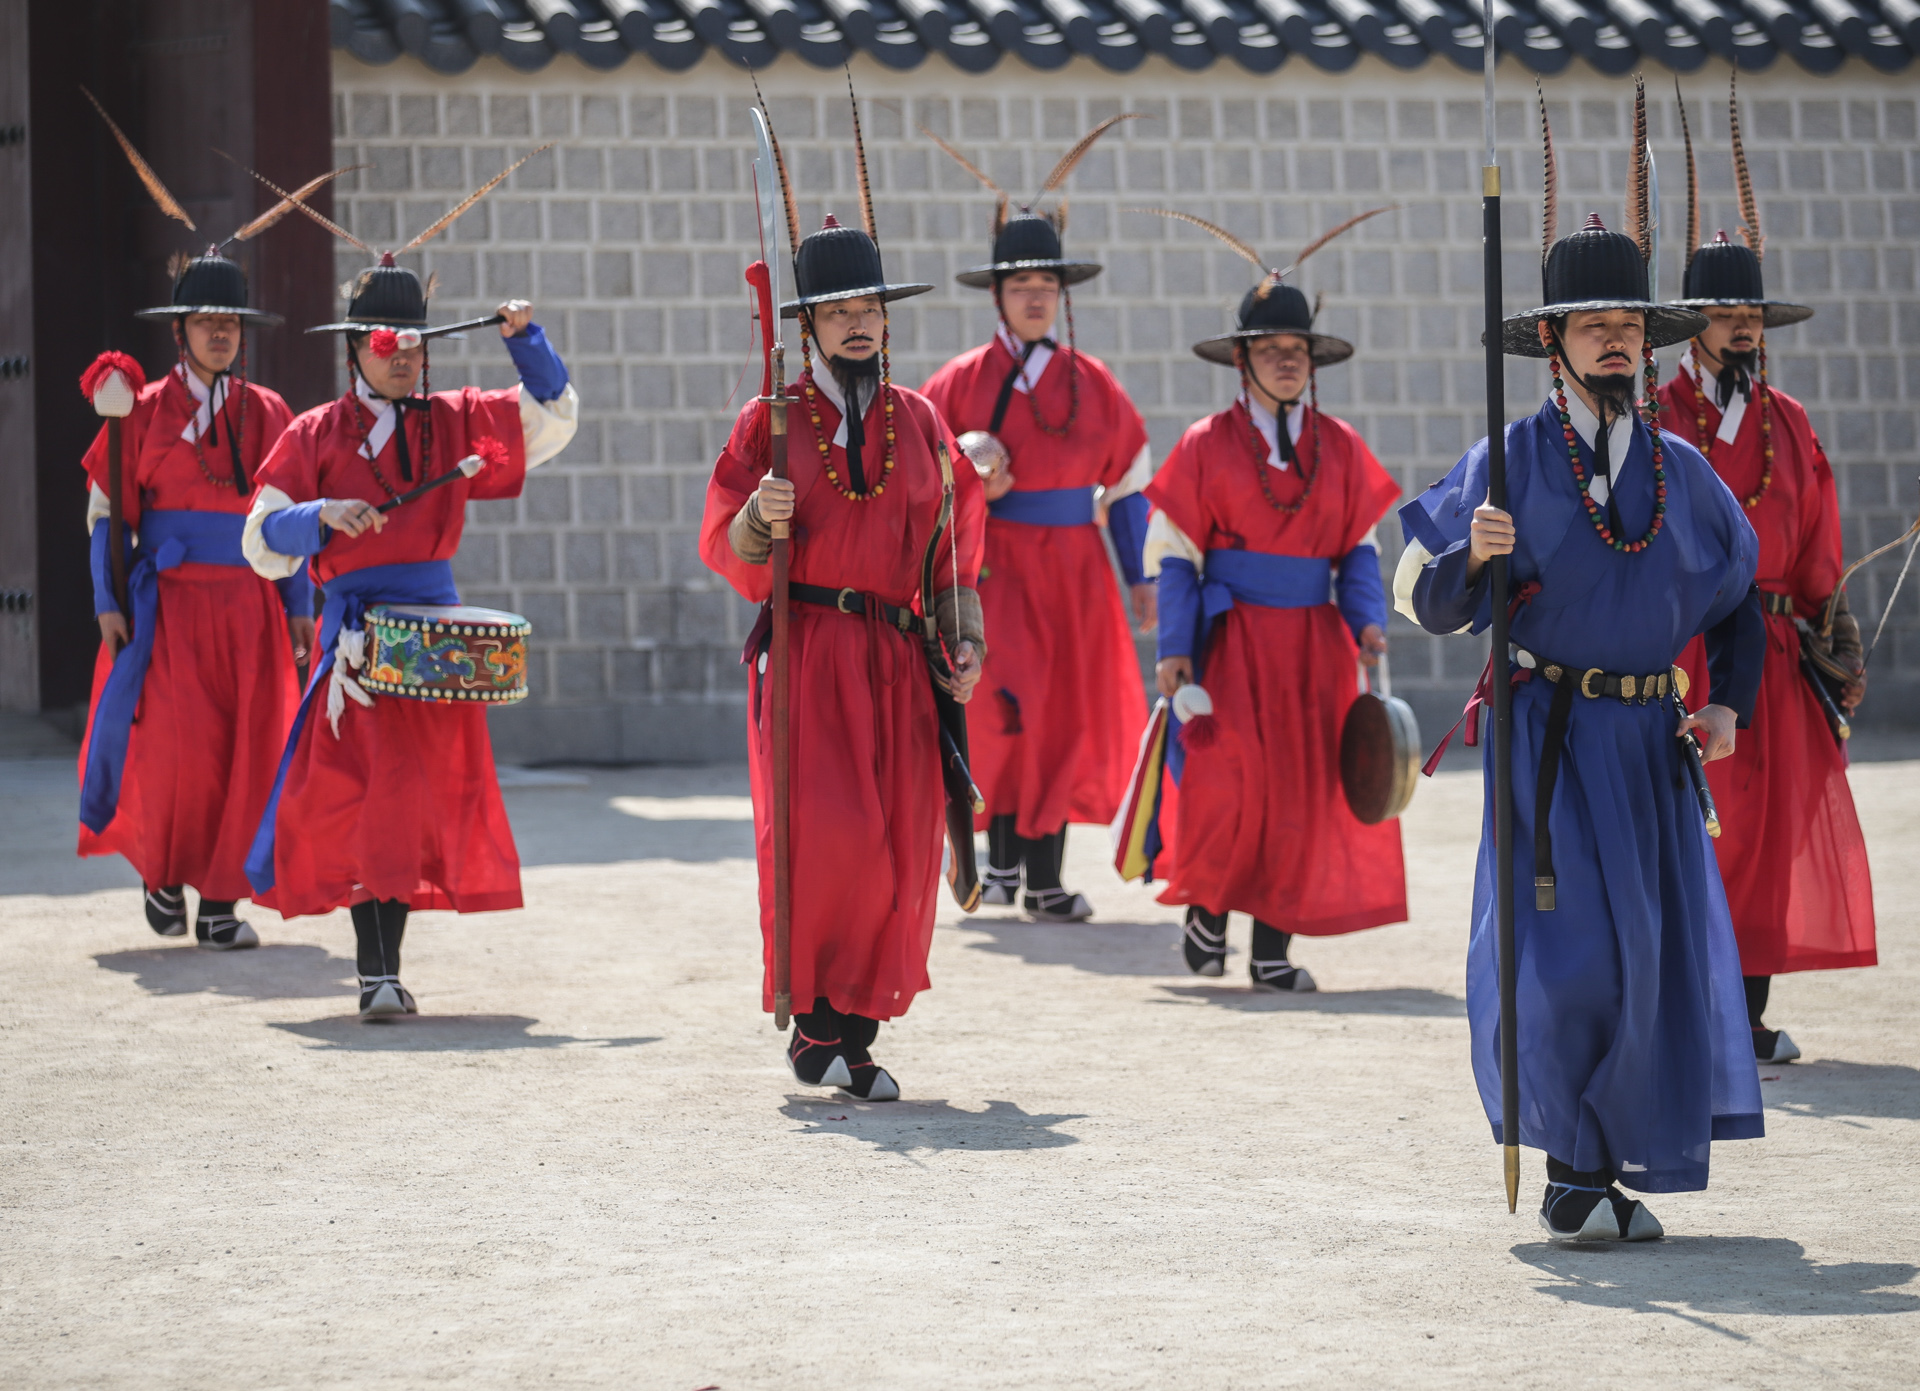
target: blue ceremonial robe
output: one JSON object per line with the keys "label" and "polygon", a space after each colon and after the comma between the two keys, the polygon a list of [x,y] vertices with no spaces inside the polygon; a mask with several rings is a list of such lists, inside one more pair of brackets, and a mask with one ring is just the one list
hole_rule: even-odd
{"label": "blue ceremonial robe", "polygon": [[[1712,1140],[1760,1137],[1762,1109],[1736,947],[1721,880],[1683,763],[1672,703],[1575,698],[1549,815],[1558,908],[1540,913],[1533,894],[1536,777],[1554,685],[1536,677],[1514,687],[1512,757],[1521,1141],[1586,1172],[1611,1167],[1621,1184],[1647,1193],[1704,1189]],[[1539,414],[1506,427],[1507,489],[1518,540],[1510,569],[1514,593],[1531,580],[1541,587],[1512,619],[1512,641],[1545,661],[1627,675],[1665,672],[1695,634],[1708,634],[1715,702],[1733,707],[1744,725],[1757,689],[1765,636],[1753,581],[1758,542],[1738,503],[1695,448],[1665,433],[1666,510],[1664,528],[1643,552],[1618,553],[1600,539],[1581,505],[1556,405],[1550,399]],[[1465,585],[1472,511],[1487,498],[1487,444],[1483,438],[1443,479],[1400,510],[1405,536],[1431,552],[1412,597],[1421,624],[1432,632],[1483,631],[1491,621],[1488,571]],[[1502,1129],[1491,754],[1467,971],[1474,1073],[1496,1139]],[[1644,535],[1656,503],[1649,430],[1636,420],[1615,495],[1627,537]],[[1582,463],[1592,478],[1592,453],[1580,443]],[[1502,659],[1499,676],[1519,670]]]}

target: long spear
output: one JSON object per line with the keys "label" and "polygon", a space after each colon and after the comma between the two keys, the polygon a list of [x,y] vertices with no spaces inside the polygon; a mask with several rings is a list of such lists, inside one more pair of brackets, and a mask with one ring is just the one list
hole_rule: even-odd
{"label": "long spear", "polygon": [[[770,712],[773,813],[774,908],[773,987],[776,1029],[785,1032],[791,1013],[791,928],[792,924],[789,633],[790,527],[787,521],[771,522],[771,632],[767,675],[771,688]],[[768,419],[769,470],[776,479],[787,478],[787,401],[779,313],[779,248],[776,217],[782,195],[782,182],[765,113],[758,106],[752,110],[757,145],[753,168],[759,219],[762,260],[747,272],[758,293],[765,366],[761,399]]]}
{"label": "long spear", "polygon": [[[1517,1211],[1519,1176],[1519,1108],[1511,746],[1512,736],[1512,692],[1506,676],[1509,642],[1509,561],[1505,555],[1491,560],[1491,666],[1493,694],[1495,873],[1498,946],[1502,1139],[1506,1193],[1510,1214]],[[1483,45],[1485,154],[1482,167],[1487,428],[1489,505],[1504,512],[1508,503],[1504,449],[1505,401],[1500,175],[1495,148],[1494,74],[1496,59],[1494,0],[1484,0]]]}

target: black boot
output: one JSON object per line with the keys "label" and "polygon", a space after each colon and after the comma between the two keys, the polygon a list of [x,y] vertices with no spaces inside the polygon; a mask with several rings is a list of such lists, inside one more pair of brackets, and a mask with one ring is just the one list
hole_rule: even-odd
{"label": "black boot", "polygon": [[1182,947],[1188,969],[1196,975],[1216,978],[1222,976],[1227,952],[1226,941],[1228,916],[1225,912],[1214,914],[1198,905],[1188,905]]}
{"label": "black boot", "polygon": [[847,1086],[852,1079],[844,1052],[842,1033],[843,1021],[826,998],[817,998],[812,1012],[793,1015],[793,1035],[787,1050],[787,1060],[796,1080],[807,1086]]}
{"label": "black boot", "polygon": [[1250,977],[1255,988],[1280,992],[1305,993],[1316,991],[1318,986],[1308,972],[1291,964],[1288,958],[1291,935],[1256,919],[1253,924],[1252,946],[1249,964]]}
{"label": "black boot", "polygon": [[1771,976],[1745,976],[1744,983],[1752,1038],[1756,1059],[1761,1064],[1779,1064],[1793,1061],[1801,1057],[1801,1051],[1785,1031],[1766,1029],[1762,1018],[1770,993]]}
{"label": "black boot", "polygon": [[1626,1197],[1613,1184],[1612,1170],[1576,1171],[1568,1164],[1548,1156],[1547,1165],[1548,1178],[1539,1219],[1543,1228],[1557,1241],[1621,1240],[1638,1241],[1657,1239],[1665,1234],[1661,1225],[1641,1202]]}
{"label": "black boot", "polygon": [[144,910],[150,928],[157,934],[164,937],[180,937],[186,934],[186,908],[183,885],[161,887],[145,885]]}
{"label": "black boot", "polygon": [[401,900],[372,900],[349,907],[356,933],[360,999],[359,1013],[363,1020],[388,1018],[417,1013],[417,1004],[399,980],[401,947],[410,906]]}
{"label": "black boot", "polygon": [[234,916],[235,901],[209,901],[202,896],[196,915],[195,930],[196,942],[202,948],[218,951],[240,950],[259,946],[259,938],[250,924]]}
{"label": "black boot", "polygon": [[896,1082],[886,1070],[874,1062],[869,1049],[877,1036],[878,1020],[854,1014],[839,1015],[844,1054],[851,1078],[841,1087],[858,1099],[875,1102],[896,1101],[901,1094]]}
{"label": "black boot", "polygon": [[1026,891],[1022,900],[1023,911],[1035,921],[1060,923],[1084,921],[1092,916],[1093,908],[1082,894],[1069,892],[1062,887],[1061,878],[1066,829],[1064,825],[1054,833],[1038,838],[1019,838],[1019,845],[1025,872]]}
{"label": "black boot", "polygon": [[1020,840],[1015,831],[1016,818],[1009,813],[991,817],[988,828],[988,864],[982,877],[983,889],[981,903],[985,906],[1012,906],[1016,903],[1021,885],[1021,870]]}

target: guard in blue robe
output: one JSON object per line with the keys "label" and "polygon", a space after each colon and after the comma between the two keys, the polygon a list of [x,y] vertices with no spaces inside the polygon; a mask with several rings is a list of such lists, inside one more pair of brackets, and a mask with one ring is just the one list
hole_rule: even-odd
{"label": "guard in blue robe", "polygon": [[[1562,395],[1506,429],[1508,508],[1514,527],[1512,653],[1497,654],[1492,678],[1513,681],[1512,787],[1522,1144],[1546,1150],[1550,1181],[1541,1219],[1555,1237],[1637,1239],[1661,1235],[1660,1223],[1611,1184],[1649,1193],[1704,1189],[1712,1140],[1760,1137],[1764,1128],[1737,951],[1721,881],[1676,735],[1680,715],[1673,666],[1691,638],[1707,635],[1714,703],[1731,708],[1744,726],[1757,690],[1765,633],[1753,581],[1758,543],[1737,502],[1698,451],[1668,433],[1657,436],[1630,407],[1604,427],[1579,395]],[[1474,510],[1489,497],[1484,438],[1439,482],[1400,510],[1407,545],[1395,589],[1404,609],[1430,632],[1482,631],[1491,623],[1489,566],[1467,581]],[[1686,338],[1696,326],[1649,302],[1640,248],[1591,219],[1585,230],[1556,244],[1548,263],[1546,307],[1508,321],[1507,351],[1546,357],[1537,325],[1584,311],[1626,309],[1644,313],[1648,349]],[[1493,779],[1490,756],[1467,973],[1474,1073],[1496,1140],[1501,1130]],[[1536,837],[1541,787],[1549,792],[1547,835]],[[1556,759],[1548,730],[1563,729]]]}

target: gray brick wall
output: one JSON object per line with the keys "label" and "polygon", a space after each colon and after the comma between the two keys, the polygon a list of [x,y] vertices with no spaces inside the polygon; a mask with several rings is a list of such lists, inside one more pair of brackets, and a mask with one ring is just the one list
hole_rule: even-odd
{"label": "gray brick wall", "polygon": [[[345,225],[376,246],[407,239],[467,189],[540,142],[558,141],[412,262],[440,275],[438,314],[463,317],[524,293],[566,355],[585,408],[579,438],[514,501],[475,506],[457,568],[470,601],[525,612],[535,624],[534,699],[497,717],[496,736],[508,756],[625,759],[717,756],[739,750],[743,683],[735,660],[752,612],[699,563],[696,539],[705,480],[737,409],[757,385],[742,268],[756,253],[745,79],[713,60],[674,76],[638,63],[604,74],[562,60],[531,76],[488,62],[450,79],[405,60],[377,70],[335,55],[339,161],[372,166],[342,182],[337,199]],[[1168,203],[1217,220],[1282,259],[1326,225],[1379,202],[1399,205],[1309,262],[1300,283],[1326,295],[1324,326],[1359,345],[1355,362],[1323,374],[1321,403],[1356,423],[1410,493],[1438,477],[1482,431],[1478,80],[1437,62],[1410,74],[1367,62],[1339,76],[1296,62],[1263,79],[1230,68],[1184,74],[1156,61],[1121,79],[1081,63],[1045,77],[1012,64],[972,77],[933,63],[912,74],[858,71],[882,239],[891,273],[940,287],[893,311],[895,379],[910,386],[992,330],[990,301],[953,285],[952,273],[983,258],[991,199],[913,129],[921,123],[957,143],[1010,190],[1032,190],[1079,132],[1122,108],[1148,114],[1107,137],[1071,181],[1069,246],[1109,267],[1073,297],[1079,342],[1112,364],[1147,417],[1157,455],[1193,420],[1231,398],[1232,374],[1194,360],[1187,345],[1220,328],[1248,281],[1244,265],[1195,230],[1127,209]],[[1768,240],[1769,289],[1819,306],[1815,320],[1772,336],[1773,378],[1808,404],[1837,470],[1850,556],[1898,533],[1920,504],[1919,154],[1912,84],[1849,65],[1843,80],[1815,78],[1784,64],[1743,78],[1749,154]],[[761,77],[799,186],[802,223],[857,211],[847,109],[837,78],[785,63]],[[1618,219],[1631,84],[1575,70],[1549,83],[1569,229],[1591,209]],[[1505,74],[1499,114],[1508,196],[1507,305],[1523,308],[1537,296],[1539,154],[1519,77]],[[1484,655],[1468,640],[1432,638],[1395,619],[1395,678],[1433,736],[1451,720]],[[1920,721],[1920,583],[1906,589],[1879,655],[1869,721]],[[1708,230],[1737,222],[1726,130],[1723,72],[1687,78]],[[1686,209],[1672,98],[1653,102],[1652,132],[1666,203],[1661,287],[1676,295]],[[511,383],[510,363],[488,334],[435,350],[434,385]],[[1510,410],[1531,411],[1546,387],[1540,367],[1509,361]],[[1898,567],[1883,564],[1854,582],[1855,609],[1878,615]],[[348,247],[337,260],[344,281],[363,260]],[[1400,549],[1393,527],[1382,538],[1389,566]]]}

